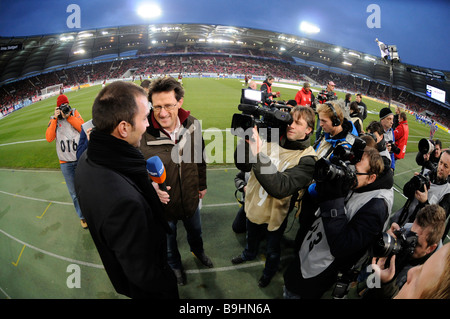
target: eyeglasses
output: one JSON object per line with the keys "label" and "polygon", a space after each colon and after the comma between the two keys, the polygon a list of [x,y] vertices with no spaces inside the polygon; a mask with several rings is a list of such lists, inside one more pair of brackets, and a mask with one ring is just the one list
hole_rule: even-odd
{"label": "eyeglasses", "polygon": [[178,102],[172,105],[157,106],[153,106],[154,111],[156,112],[160,112],[163,108],[167,111],[170,111],[174,109],[178,103]]}
{"label": "eyeglasses", "polygon": [[371,175],[371,173],[365,173],[355,172],[356,175]]}

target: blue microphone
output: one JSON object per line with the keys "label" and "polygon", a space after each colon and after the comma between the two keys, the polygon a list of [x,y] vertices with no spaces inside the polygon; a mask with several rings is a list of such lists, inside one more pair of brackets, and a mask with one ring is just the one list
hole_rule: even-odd
{"label": "blue microphone", "polygon": [[165,183],[166,177],[166,172],[163,164],[161,160],[158,156],[153,156],[146,161],[146,167],[152,181],[157,183],[159,185],[160,189],[167,192],[167,188]]}

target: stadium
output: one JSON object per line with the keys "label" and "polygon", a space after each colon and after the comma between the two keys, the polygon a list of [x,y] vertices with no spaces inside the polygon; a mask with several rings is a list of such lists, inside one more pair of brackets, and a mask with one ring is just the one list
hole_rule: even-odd
{"label": "stadium", "polygon": [[[234,165],[232,155],[238,139],[229,132],[232,115],[237,112],[245,77],[250,75],[259,87],[269,74],[275,77],[274,90],[281,92],[280,101],[292,100],[305,81],[309,82],[315,94],[325,88],[328,81],[335,81],[337,96],[343,100],[346,94],[361,94],[369,112],[363,126],[379,118],[379,111],[384,107],[399,108],[407,113],[410,133],[405,158],[396,163],[393,212],[401,208],[406,199],[402,192],[403,186],[421,167],[415,162],[419,140],[430,137],[430,125],[438,127],[433,137],[442,141],[443,148],[450,147],[450,105],[447,100],[450,90],[449,71],[405,63],[401,59],[396,63],[385,63],[379,56],[298,35],[254,28],[215,24],[181,23],[160,23],[95,28],[54,34],[20,37],[0,37],[0,198],[0,299],[125,299],[111,285],[89,232],[80,227],[61,172],[54,143],[47,143],[44,135],[58,96],[64,93],[86,122],[92,118],[92,103],[102,87],[116,81],[131,81],[139,85],[143,80],[169,76],[181,79],[186,93],[184,104],[201,121],[207,152],[208,193],[202,204],[202,224],[205,249],[214,262],[214,268],[206,269],[190,254],[188,244],[179,238],[180,251],[188,277],[188,284],[179,287],[180,299],[283,299],[283,271],[295,251],[287,244],[283,245],[281,267],[269,286],[263,289],[256,285],[265,261],[263,250],[255,261],[236,266],[231,264],[230,259],[245,247],[245,234],[234,234],[231,225],[240,204],[236,201],[234,179],[238,171]],[[299,226],[292,213],[284,236],[288,241],[294,239]],[[81,286],[71,285],[73,268],[81,273]],[[431,87],[447,96],[439,100],[430,95]],[[358,292],[351,290],[347,298],[359,300]],[[180,227],[178,237],[184,239],[186,235]],[[332,299],[330,291],[321,298]],[[448,234],[443,243],[450,241]]]}

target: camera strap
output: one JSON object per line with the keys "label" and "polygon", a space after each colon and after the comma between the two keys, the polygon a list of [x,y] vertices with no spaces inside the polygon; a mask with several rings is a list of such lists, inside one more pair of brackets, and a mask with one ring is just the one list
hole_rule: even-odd
{"label": "camera strap", "polygon": [[236,199],[237,200],[239,204],[244,205],[244,201],[240,199],[239,198],[237,194],[239,193],[237,192],[241,192],[240,191],[236,189],[234,194]]}

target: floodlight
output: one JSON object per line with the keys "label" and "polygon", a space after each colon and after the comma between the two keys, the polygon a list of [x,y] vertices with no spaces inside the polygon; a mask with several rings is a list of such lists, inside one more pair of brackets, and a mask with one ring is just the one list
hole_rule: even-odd
{"label": "floodlight", "polygon": [[393,62],[397,62],[401,59],[399,59],[398,51],[396,45],[390,45],[389,48],[391,59]]}
{"label": "floodlight", "polygon": [[300,23],[300,29],[302,32],[309,33],[318,33],[320,32],[320,28],[308,22],[304,21]]}
{"label": "floodlight", "polygon": [[157,4],[145,3],[143,4],[142,4],[138,7],[137,12],[139,16],[146,19],[155,18],[160,16],[162,12],[160,7]]}

